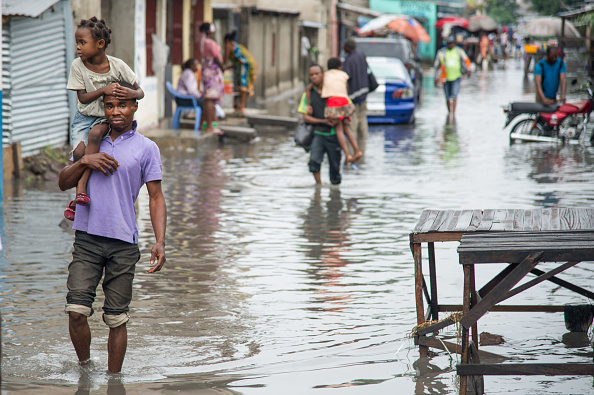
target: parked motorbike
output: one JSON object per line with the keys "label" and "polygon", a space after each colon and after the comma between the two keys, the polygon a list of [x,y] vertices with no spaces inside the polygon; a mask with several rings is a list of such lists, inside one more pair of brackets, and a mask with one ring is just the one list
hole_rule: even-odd
{"label": "parked motorbike", "polygon": [[[507,115],[506,128],[518,116],[528,116],[514,125],[510,133],[510,144],[514,144],[515,140],[537,142],[544,142],[581,143],[586,135],[586,130],[590,115],[594,108],[594,95],[591,80],[569,93],[586,92],[589,99],[575,100],[561,104],[547,105],[534,102],[514,102],[504,107],[504,111]],[[578,80],[573,80],[571,85],[576,85]]]}

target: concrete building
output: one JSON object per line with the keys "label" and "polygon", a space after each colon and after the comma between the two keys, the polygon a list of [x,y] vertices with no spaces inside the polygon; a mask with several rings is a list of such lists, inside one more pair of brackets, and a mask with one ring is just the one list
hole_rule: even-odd
{"label": "concrete building", "polygon": [[96,16],[105,19],[112,30],[112,43],[108,49],[107,53],[122,59],[135,71],[140,85],[146,94],[136,115],[141,129],[149,128],[158,124],[171,111],[166,105],[165,80],[176,81],[181,73],[181,64],[199,51],[199,42],[194,38],[199,37],[198,29],[203,20],[212,20],[212,10],[210,0],[71,0],[75,25],[82,19]]}
{"label": "concrete building", "polygon": [[258,71],[255,87],[257,101],[263,101],[288,90],[301,89],[305,74],[305,70],[311,62],[325,63],[332,54],[329,23],[331,16],[332,0],[303,0],[296,4],[280,0],[218,0],[212,5],[215,24],[221,32],[220,40],[225,31],[235,30],[239,33],[238,41],[246,46],[254,56],[258,66]]}
{"label": "concrete building", "polygon": [[[256,87],[257,100],[263,101],[282,93],[301,89],[307,67],[313,61],[324,65],[330,56],[338,54],[337,0],[304,0],[299,3],[289,3],[279,0],[220,0],[215,4],[207,0],[3,0],[3,53],[5,57],[3,68],[3,145],[21,142],[23,156],[36,154],[42,147],[68,144],[70,124],[76,110],[76,94],[65,89],[70,65],[75,55],[74,31],[81,20],[94,16],[105,19],[112,30],[112,41],[106,53],[123,59],[134,71],[145,94],[136,116],[142,130],[158,125],[171,111],[171,104],[165,89],[165,81],[177,82],[184,62],[191,57],[201,59],[199,26],[205,21],[214,21],[218,27],[216,40],[222,45],[223,34],[234,29],[239,32],[239,39],[254,55],[258,64]],[[52,46],[47,45],[47,35],[51,34]],[[367,0],[351,0],[356,3],[366,4]],[[39,118],[44,120],[44,127],[40,129]],[[38,119],[33,120],[30,115],[34,111]]]}

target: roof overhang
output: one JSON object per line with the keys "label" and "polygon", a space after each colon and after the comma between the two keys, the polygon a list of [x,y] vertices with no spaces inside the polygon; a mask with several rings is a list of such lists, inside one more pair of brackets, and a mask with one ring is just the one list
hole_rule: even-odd
{"label": "roof overhang", "polygon": [[585,14],[587,14],[594,13],[594,5],[588,5],[584,7],[583,8],[566,12],[557,14],[557,16],[562,18],[563,19],[573,19]]}
{"label": "roof overhang", "polygon": [[372,10],[368,8],[357,6],[345,3],[337,3],[337,9],[346,12],[354,13],[355,14],[372,18],[378,17],[384,13],[378,11]]}
{"label": "roof overhang", "polygon": [[60,1],[61,0],[29,0],[25,1],[21,0],[2,0],[2,16],[16,16],[37,17],[45,11]]}
{"label": "roof overhang", "polygon": [[311,21],[301,20],[299,21],[298,22],[298,26],[300,26],[308,28],[313,28],[320,29],[327,28],[327,24],[325,23]]}
{"label": "roof overhang", "polygon": [[250,10],[252,14],[266,14],[281,15],[294,16],[298,16],[300,15],[300,11],[291,10],[287,9],[262,8],[260,8],[262,7],[248,7]]}

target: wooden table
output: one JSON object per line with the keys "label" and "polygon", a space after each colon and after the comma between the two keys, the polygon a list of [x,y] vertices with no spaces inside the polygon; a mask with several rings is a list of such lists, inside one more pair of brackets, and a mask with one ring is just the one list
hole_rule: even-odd
{"label": "wooden table", "polygon": [[[482,375],[594,375],[594,363],[529,363],[481,364],[478,356],[471,362],[471,345],[468,332],[472,329],[474,339],[477,335],[476,324],[481,317],[495,305],[536,285],[551,278],[583,261],[594,261],[594,231],[570,231],[539,231],[469,233],[464,235],[458,248],[459,260],[464,270],[463,315],[460,320],[462,328],[461,363],[457,365],[457,373],[461,376],[460,385],[460,394],[467,395],[468,376],[475,376],[478,383],[469,393],[483,393]],[[475,266],[494,263],[509,263],[507,267],[491,280],[488,288],[483,287],[477,294],[475,290]],[[566,262],[556,268],[514,288],[517,284],[541,262]],[[594,300],[594,293],[566,282],[566,288]],[[592,316],[588,315],[584,321],[591,321]],[[558,308],[563,311],[564,306],[549,306]],[[591,315],[590,306],[585,306]],[[478,343],[473,339],[474,345],[478,347]]]}
{"label": "wooden table", "polygon": [[[584,208],[543,208],[537,209],[436,210],[424,210],[410,236],[411,249],[413,254],[415,275],[415,294],[417,318],[417,324],[420,325],[431,319],[438,320],[440,312],[462,311],[464,306],[439,304],[438,298],[436,264],[434,242],[460,241],[464,235],[486,232],[490,234],[497,232],[546,232],[557,231],[563,233],[585,231],[594,231],[594,209]],[[454,345],[439,341],[426,335],[453,324],[452,320],[445,320],[416,332],[415,340],[419,347],[421,355],[426,355],[428,346],[443,349],[447,347],[450,352],[460,352]],[[493,305],[489,311],[562,311],[556,306],[509,306]],[[592,293],[557,278],[553,275],[547,280],[591,298]],[[423,273],[422,243],[427,243],[428,253],[429,283],[428,288]],[[479,295],[493,287],[501,278],[496,277],[479,291]],[[530,271],[539,276],[544,273],[536,269]],[[427,315],[425,311],[423,297],[425,297],[427,304]],[[473,333],[473,341],[478,344],[477,335]],[[476,293],[472,290],[472,298],[476,297]]]}

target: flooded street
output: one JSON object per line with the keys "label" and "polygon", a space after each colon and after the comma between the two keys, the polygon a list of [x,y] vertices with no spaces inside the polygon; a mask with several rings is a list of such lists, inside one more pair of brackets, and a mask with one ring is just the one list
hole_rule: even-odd
{"label": "flooded street", "polygon": [[[3,393],[52,394],[124,393],[185,394],[454,394],[458,391],[455,367],[459,357],[441,351],[423,361],[409,334],[416,323],[413,263],[408,237],[423,209],[465,209],[563,207],[592,207],[594,201],[593,148],[544,144],[509,144],[501,106],[515,100],[529,101],[534,95],[532,80],[523,84],[521,65],[512,60],[504,70],[478,71],[462,83],[456,122],[448,122],[442,88],[434,88],[430,71],[425,76],[424,103],[418,108],[416,124],[371,126],[361,170],[345,169],[341,187],[329,186],[327,161],[322,168],[323,187],[317,190],[307,167],[308,156],[287,132],[264,132],[253,144],[233,143],[206,154],[184,149],[162,150],[164,173],[163,189],[168,208],[167,265],[160,274],[146,274],[153,239],[146,189],[140,193],[138,218],[142,257],[137,268],[128,334],[128,350],[121,376],[107,376],[107,329],[98,313],[91,317],[93,372],[79,371],[64,312],[67,270],[74,236],[58,227],[72,193],[60,192],[57,185],[25,183],[5,189],[0,277]],[[479,330],[502,335],[507,343],[482,349],[513,358],[515,362],[592,362],[591,340],[569,341],[561,313],[490,313],[479,321]],[[592,394],[593,377],[484,376],[487,394]],[[456,243],[436,244],[441,303],[461,303],[463,274],[457,260]],[[590,303],[587,299],[550,284],[542,284],[511,299],[511,304]],[[594,267],[582,263],[560,277],[590,288]],[[495,264],[477,271],[477,286],[501,269]],[[456,330],[452,327],[441,334],[456,342]],[[102,295],[99,289],[95,308],[101,312]]]}

